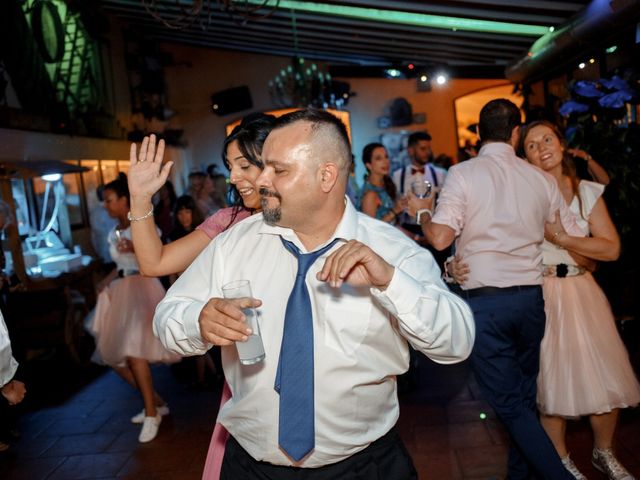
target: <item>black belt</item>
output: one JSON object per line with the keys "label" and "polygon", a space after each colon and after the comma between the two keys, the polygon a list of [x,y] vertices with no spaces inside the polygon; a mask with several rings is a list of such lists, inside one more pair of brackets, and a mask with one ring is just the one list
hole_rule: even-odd
{"label": "black belt", "polygon": [[506,295],[521,292],[525,292],[537,289],[541,289],[541,285],[520,285],[522,286],[499,287],[488,286],[465,290],[463,290],[458,287],[452,287],[452,291],[463,298],[473,298],[483,296],[487,296]]}
{"label": "black belt", "polygon": [[[377,458],[395,458],[394,468],[404,469],[407,473],[392,476],[387,478],[418,479],[414,467],[403,443],[395,427],[386,434],[372,443],[366,448],[339,462],[315,468],[309,468],[279,465],[271,464],[267,462],[255,460],[237,441],[233,436],[229,436],[225,450],[221,478],[258,478],[258,475],[252,476],[247,474],[259,472],[263,474],[260,478],[295,479],[317,479],[353,477],[347,474],[356,470],[361,470],[363,462],[372,462]],[[397,473],[395,469],[391,474]]]}

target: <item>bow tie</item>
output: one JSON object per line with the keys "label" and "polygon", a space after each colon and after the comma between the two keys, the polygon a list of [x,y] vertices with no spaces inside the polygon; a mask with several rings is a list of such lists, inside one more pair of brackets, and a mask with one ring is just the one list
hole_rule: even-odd
{"label": "bow tie", "polygon": [[425,168],[423,167],[419,168],[411,167],[411,175],[415,175],[415,174],[419,173],[424,175],[425,172]]}

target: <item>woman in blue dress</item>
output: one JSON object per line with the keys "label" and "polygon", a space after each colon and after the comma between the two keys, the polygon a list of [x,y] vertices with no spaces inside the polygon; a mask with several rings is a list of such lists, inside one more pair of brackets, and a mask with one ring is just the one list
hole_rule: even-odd
{"label": "woman in blue dress", "polygon": [[404,200],[398,197],[395,186],[389,174],[390,170],[390,161],[385,147],[379,143],[370,143],[364,147],[362,157],[367,173],[361,195],[360,209],[363,213],[388,223],[396,224],[397,217],[404,209]]}

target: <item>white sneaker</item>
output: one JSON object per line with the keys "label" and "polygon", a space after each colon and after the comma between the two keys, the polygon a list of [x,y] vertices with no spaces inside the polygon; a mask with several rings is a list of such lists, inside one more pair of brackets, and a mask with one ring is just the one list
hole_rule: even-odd
{"label": "white sneaker", "polygon": [[162,417],[159,413],[156,417],[145,417],[141,431],[138,438],[140,443],[146,443],[152,441],[157,435],[160,425],[162,421]]}
{"label": "white sneaker", "polygon": [[561,459],[565,469],[571,473],[576,480],[587,480],[587,477],[580,472],[575,464],[571,459],[569,455]]}
{"label": "white sneaker", "polygon": [[610,480],[635,480],[635,477],[630,474],[619,462],[614,455],[611,448],[603,449],[594,448],[592,454],[592,463],[595,468],[604,473],[605,473]]}
{"label": "white sneaker", "polygon": [[[135,424],[141,424],[144,422],[146,415],[144,408],[142,411],[132,417],[131,417],[130,421]],[[168,405],[165,404],[156,408],[157,414],[164,416],[169,414],[170,412]]]}

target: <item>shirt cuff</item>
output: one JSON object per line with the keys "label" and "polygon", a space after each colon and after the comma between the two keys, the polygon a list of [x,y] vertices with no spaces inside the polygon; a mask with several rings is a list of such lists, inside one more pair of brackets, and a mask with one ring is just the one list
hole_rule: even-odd
{"label": "shirt cuff", "polygon": [[412,311],[421,296],[422,291],[421,284],[412,277],[395,266],[394,274],[390,283],[385,291],[381,291],[375,287],[371,288],[371,293],[381,304],[386,309],[392,314],[396,316],[408,313]]}
{"label": "shirt cuff", "polygon": [[188,340],[197,344],[198,343],[202,344],[203,346],[207,344],[202,337],[199,322],[199,317],[202,310],[207,303],[195,301],[185,308],[183,320],[184,330]]}

